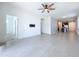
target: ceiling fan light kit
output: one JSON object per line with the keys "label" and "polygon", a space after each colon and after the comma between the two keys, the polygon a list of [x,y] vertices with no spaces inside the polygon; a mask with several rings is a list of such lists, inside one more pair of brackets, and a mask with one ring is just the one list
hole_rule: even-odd
{"label": "ceiling fan light kit", "polygon": [[51,7],[55,4],[54,3],[48,4],[50,3],[43,3],[41,4],[42,6],[43,7],[37,10],[42,10],[42,13],[47,12],[48,13],[53,10],[54,10],[56,9]]}

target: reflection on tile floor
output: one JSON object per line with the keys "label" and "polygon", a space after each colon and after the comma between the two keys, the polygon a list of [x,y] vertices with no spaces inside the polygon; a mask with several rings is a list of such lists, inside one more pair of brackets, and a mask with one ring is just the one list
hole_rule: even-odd
{"label": "reflection on tile floor", "polygon": [[8,42],[8,46],[5,46],[0,53],[0,56],[17,57],[55,57],[53,56],[58,57],[67,57],[65,56],[70,57],[74,57],[78,56],[79,58],[79,36],[75,33],[57,33],[53,35],[44,35],[46,34],[42,35],[41,35],[29,38],[17,40],[12,41]]}

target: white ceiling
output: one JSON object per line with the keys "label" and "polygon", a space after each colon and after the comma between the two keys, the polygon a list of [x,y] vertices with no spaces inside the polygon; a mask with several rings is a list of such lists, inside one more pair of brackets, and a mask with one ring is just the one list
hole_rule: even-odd
{"label": "white ceiling", "polygon": [[[18,7],[25,11],[27,11],[34,14],[39,15],[45,16],[46,15],[52,15],[54,17],[63,17],[61,16],[66,17],[66,15],[71,15],[71,16],[77,13],[78,13],[79,7],[79,3],[77,2],[53,2],[55,3],[54,7],[57,8],[55,10],[50,12],[51,13],[42,13],[40,12],[42,11],[38,10],[41,6],[41,3],[43,2],[17,2],[13,3],[5,3],[7,4],[12,4],[16,7]],[[10,5],[10,6],[11,6],[12,5]]]}

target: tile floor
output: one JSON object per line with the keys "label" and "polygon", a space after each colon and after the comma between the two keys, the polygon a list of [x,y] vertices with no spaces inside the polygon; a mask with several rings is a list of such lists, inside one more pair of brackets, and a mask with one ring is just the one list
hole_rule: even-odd
{"label": "tile floor", "polygon": [[3,57],[79,57],[79,36],[75,33],[55,33],[57,34],[49,35],[45,35],[47,34],[41,35],[40,35],[24,39],[20,39],[11,41],[7,43],[8,45],[3,47],[3,48],[0,52],[0,56]]}

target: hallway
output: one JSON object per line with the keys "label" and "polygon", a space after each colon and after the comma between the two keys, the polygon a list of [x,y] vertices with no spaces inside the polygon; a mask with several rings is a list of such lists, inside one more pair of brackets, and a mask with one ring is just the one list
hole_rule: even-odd
{"label": "hallway", "polygon": [[13,40],[15,41],[8,42],[8,46],[7,47],[6,45],[2,51],[1,53],[0,51],[0,56],[6,56],[15,57],[13,56],[22,57],[27,57],[25,56],[30,57],[54,57],[52,56],[57,57],[55,56],[59,57],[57,56],[62,57],[67,57],[65,56],[70,57],[74,57],[78,56],[79,58],[79,35],[78,37],[76,33],[63,33],[59,32],[61,33],[57,33],[54,35],[49,35],[43,34],[45,35],[39,35],[34,37],[18,40]]}

